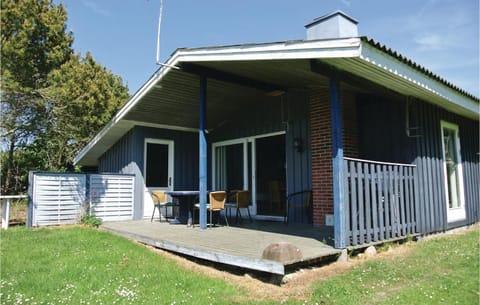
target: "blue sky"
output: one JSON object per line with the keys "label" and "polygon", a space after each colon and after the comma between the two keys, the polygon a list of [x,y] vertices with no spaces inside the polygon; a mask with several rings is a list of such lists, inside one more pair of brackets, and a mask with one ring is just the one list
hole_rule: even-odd
{"label": "blue sky", "polygon": [[[177,48],[281,41],[305,38],[304,25],[315,18],[340,9],[359,21],[359,34],[371,38],[389,47],[474,95],[480,96],[479,81],[479,0],[400,0],[396,1],[376,0],[218,0],[163,0],[163,18],[161,32],[161,59],[164,63]],[[54,0],[55,3],[63,3],[68,12],[68,26],[75,38],[74,49],[83,55],[89,50],[97,61],[122,78],[133,94],[143,84],[158,67],[155,63],[156,59],[157,26],[160,0]]]}

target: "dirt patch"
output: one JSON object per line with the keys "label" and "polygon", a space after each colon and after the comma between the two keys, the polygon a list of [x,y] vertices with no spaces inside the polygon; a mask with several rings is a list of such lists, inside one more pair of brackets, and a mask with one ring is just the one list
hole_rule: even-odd
{"label": "dirt patch", "polygon": [[314,282],[327,279],[331,277],[348,271],[354,266],[361,264],[367,260],[390,256],[404,255],[410,251],[411,246],[407,245],[396,246],[391,248],[387,251],[381,252],[374,257],[368,258],[361,256],[349,259],[347,262],[337,262],[324,266],[301,269],[293,273],[286,275],[282,284],[275,283],[276,278],[271,278],[264,274],[247,273],[248,271],[233,269],[219,269],[215,267],[207,262],[197,262],[187,258],[159,249],[150,246],[146,246],[156,253],[169,258],[175,261],[181,266],[187,269],[215,278],[225,280],[249,292],[248,297],[260,300],[269,300],[278,302],[282,302],[293,299],[306,301],[311,299],[311,289],[307,288]]}

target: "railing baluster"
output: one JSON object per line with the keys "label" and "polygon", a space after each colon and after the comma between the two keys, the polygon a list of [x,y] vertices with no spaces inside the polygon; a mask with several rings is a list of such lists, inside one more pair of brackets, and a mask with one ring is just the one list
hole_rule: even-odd
{"label": "railing baluster", "polygon": [[367,163],[363,163],[364,169],[364,176],[365,196],[365,200],[364,204],[365,208],[365,214],[366,240],[369,244],[372,240],[372,232],[371,211],[371,207],[370,190],[372,181],[371,176],[369,172],[369,168]]}
{"label": "railing baluster", "polygon": [[382,171],[382,166],[377,164],[378,188],[377,197],[378,201],[378,205],[379,225],[379,240],[384,240],[385,238],[385,222],[384,205],[385,203],[383,194],[385,191],[384,183],[385,179],[384,175]]}
{"label": "railing baluster", "polygon": [[357,188],[358,194],[357,198],[358,206],[358,216],[359,236],[359,240],[361,244],[365,243],[365,228],[364,205],[363,190],[364,192],[363,186],[364,176],[362,171],[362,167],[360,162],[358,162],[357,165]]}
{"label": "railing baluster", "polygon": [[399,200],[400,220],[400,226],[401,232],[400,231],[401,236],[406,235],[405,213],[405,209],[406,207],[404,197],[404,184],[406,181],[406,176],[405,172],[406,168],[404,167],[399,167],[399,188],[400,186],[399,194],[400,202]]}
{"label": "railing baluster", "polygon": [[384,199],[385,221],[385,238],[391,238],[390,231],[391,233],[391,229],[390,204],[390,194],[392,193],[391,186],[392,186],[390,176],[391,178],[391,170],[390,166],[385,165],[383,166],[384,180]]}
{"label": "railing baluster", "polygon": [[357,193],[355,179],[357,176],[355,172],[355,162],[351,162],[350,165],[350,172],[351,178],[350,176],[351,193],[352,197],[351,208],[351,213],[352,237],[352,241],[353,245],[357,245],[358,243],[358,230],[357,232],[358,227],[357,218],[358,220],[357,207]]}
{"label": "railing baluster", "polygon": [[393,166],[393,180],[394,192],[392,205],[393,213],[393,217],[395,225],[392,229],[392,235],[395,236],[401,236],[400,229],[400,207],[401,207],[399,195],[399,174],[398,165],[394,165],[396,166]]}
{"label": "railing baluster", "polygon": [[413,168],[408,168],[409,176],[408,182],[409,188],[408,196],[409,198],[409,219],[408,223],[409,225],[409,229],[408,233],[415,233],[415,224],[416,220],[415,213],[414,189],[414,173],[415,169]]}
{"label": "railing baluster", "polygon": [[377,188],[378,180],[379,182],[378,174],[375,170],[375,165],[370,163],[371,183],[372,188],[371,191],[372,204],[373,234],[373,241],[377,241],[379,238],[378,214]]}
{"label": "railing baluster", "polygon": [[345,212],[347,216],[345,225],[347,229],[345,230],[347,235],[345,239],[349,245],[350,243],[351,245],[351,236],[352,238],[350,223],[351,225],[351,216],[350,212],[351,198],[352,194],[350,186],[348,182],[351,174],[349,171],[349,163],[354,161],[351,161],[344,159],[344,171],[347,173],[344,175],[345,193],[346,191],[345,198]]}

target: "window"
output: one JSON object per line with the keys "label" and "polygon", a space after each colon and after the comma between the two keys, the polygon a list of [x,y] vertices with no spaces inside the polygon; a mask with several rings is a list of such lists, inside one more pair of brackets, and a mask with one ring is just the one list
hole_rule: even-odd
{"label": "window", "polygon": [[462,164],[460,150],[459,130],[457,125],[441,121],[442,137],[443,158],[445,181],[445,193],[447,204],[447,217],[449,222],[460,220],[465,218],[463,179]]}

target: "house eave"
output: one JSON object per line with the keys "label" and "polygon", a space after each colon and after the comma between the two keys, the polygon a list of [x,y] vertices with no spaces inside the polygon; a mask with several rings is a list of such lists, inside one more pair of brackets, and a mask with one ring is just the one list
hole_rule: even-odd
{"label": "house eave", "polygon": [[439,77],[429,72],[425,72],[423,68],[419,68],[419,66],[406,63],[400,58],[392,55],[376,47],[369,43],[363,42],[361,49],[361,54],[358,60],[362,66],[368,67],[369,73],[362,73],[364,77],[381,84],[407,96],[413,96],[419,98],[453,112],[472,119],[478,119],[479,115],[479,100],[439,78]]}
{"label": "house eave", "polygon": [[[303,59],[323,57],[354,57],[359,55],[360,38],[350,38],[348,39],[309,41],[292,41],[272,43],[228,46],[187,49],[179,49],[175,51],[165,65],[158,69],[150,78],[131,98],[112,119],[75,157],[73,161],[75,165],[85,165],[94,166],[98,164],[98,158],[115,143],[110,142],[106,143],[102,143],[111,134],[125,133],[136,124],[142,125],[141,122],[132,123],[131,121],[121,123],[128,112],[139,103],[145,95],[147,93],[160,83],[163,78],[182,62],[188,63],[197,62],[211,62],[252,60],[297,59]],[[118,135],[110,138],[119,140]]]}
{"label": "house eave", "polygon": [[[260,68],[256,66],[260,64],[269,68],[280,62],[299,63],[306,60],[317,60],[365,79],[397,92],[403,95],[416,97],[463,116],[478,120],[479,114],[479,104],[478,99],[413,65],[407,63],[400,57],[377,46],[364,38],[351,38],[305,41],[292,41],[258,44],[250,44],[189,49],[185,48],[176,50],[164,66],[158,69],[152,76],[132,97],[112,119],[75,157],[74,165],[96,165],[100,157],[122,136],[135,125],[152,126],[170,129],[193,131],[197,130],[193,124],[182,126],[177,122],[145,122],[140,114],[136,117],[129,114],[146,99],[146,95],[155,98],[154,108],[163,103],[159,101],[168,88],[162,88],[166,85],[175,86],[175,81],[187,81],[193,91],[195,78],[182,76],[186,71],[175,69],[185,63],[191,63],[208,67],[220,67],[225,73],[240,73],[235,69],[248,62],[248,67],[244,68],[242,77],[258,77]],[[318,86],[319,79],[308,74],[313,72],[304,66],[302,74],[306,77],[302,81],[306,87]],[[287,66],[274,70],[280,72],[285,83],[297,81]],[[260,81],[270,82],[275,85],[276,78],[268,77],[269,79],[256,79]],[[175,87],[182,94],[187,94]],[[263,77],[268,78],[264,72]],[[169,105],[169,107],[181,107]]]}

